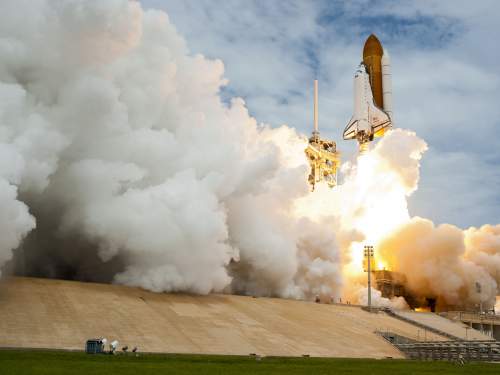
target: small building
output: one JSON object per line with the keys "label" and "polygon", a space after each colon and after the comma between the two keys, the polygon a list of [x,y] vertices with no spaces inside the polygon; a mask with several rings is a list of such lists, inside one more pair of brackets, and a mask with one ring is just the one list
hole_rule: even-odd
{"label": "small building", "polygon": [[90,339],[86,341],[85,350],[86,354],[95,354],[104,353],[105,345],[105,343],[103,339]]}

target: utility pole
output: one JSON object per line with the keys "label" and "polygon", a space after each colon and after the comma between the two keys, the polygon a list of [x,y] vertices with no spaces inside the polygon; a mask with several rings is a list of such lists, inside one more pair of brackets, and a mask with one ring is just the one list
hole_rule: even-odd
{"label": "utility pole", "polygon": [[369,246],[367,245],[365,246],[364,247],[364,256],[367,260],[367,267],[366,271],[368,274],[368,308],[371,313],[371,259],[373,258],[374,254],[373,246]]}

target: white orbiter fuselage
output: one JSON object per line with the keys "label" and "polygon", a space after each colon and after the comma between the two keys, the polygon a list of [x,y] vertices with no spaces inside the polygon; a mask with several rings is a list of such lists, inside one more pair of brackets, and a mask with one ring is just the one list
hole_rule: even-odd
{"label": "white orbiter fuselage", "polygon": [[357,139],[360,145],[373,140],[375,135],[379,134],[387,128],[391,126],[391,120],[389,115],[383,110],[377,107],[374,102],[371,87],[369,80],[369,76],[366,72],[364,64],[361,64],[355,73],[354,82],[354,111],[353,116],[347,125],[344,131],[344,140]]}

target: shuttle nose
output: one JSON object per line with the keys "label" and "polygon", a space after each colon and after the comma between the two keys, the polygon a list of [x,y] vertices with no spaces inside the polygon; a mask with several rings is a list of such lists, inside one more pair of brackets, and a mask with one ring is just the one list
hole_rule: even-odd
{"label": "shuttle nose", "polygon": [[369,56],[380,56],[380,58],[383,54],[383,49],[381,44],[377,37],[373,34],[371,34],[367,39],[364,46],[363,51],[363,59],[365,59]]}

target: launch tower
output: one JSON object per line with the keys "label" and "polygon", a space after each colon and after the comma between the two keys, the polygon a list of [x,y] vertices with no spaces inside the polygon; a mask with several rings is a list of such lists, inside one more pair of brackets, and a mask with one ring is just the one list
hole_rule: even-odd
{"label": "launch tower", "polygon": [[311,171],[308,179],[313,191],[317,182],[325,181],[331,188],[337,184],[337,169],[340,162],[340,154],[336,149],[336,144],[333,140],[321,139],[318,128],[318,81],[314,80],[314,128],[305,152],[311,167]]}

